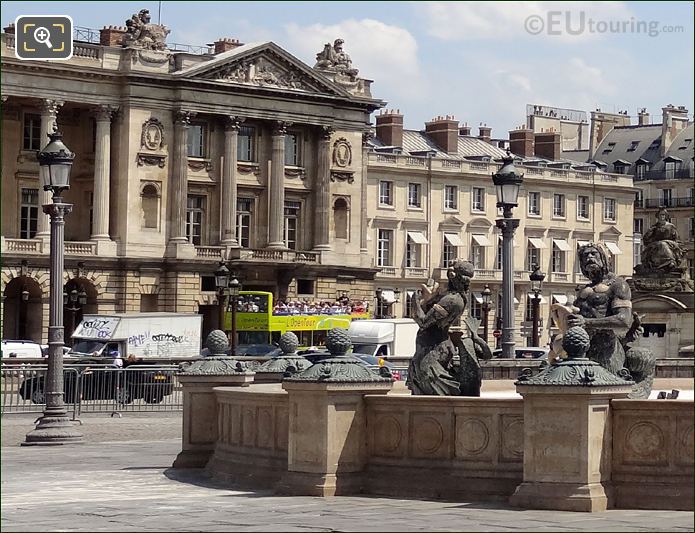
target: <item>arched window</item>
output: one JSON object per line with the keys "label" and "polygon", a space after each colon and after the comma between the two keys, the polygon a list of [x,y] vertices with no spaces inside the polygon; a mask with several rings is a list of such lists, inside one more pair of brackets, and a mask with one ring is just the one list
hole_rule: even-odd
{"label": "arched window", "polygon": [[158,228],[159,216],[159,192],[157,188],[154,184],[146,184],[142,189],[141,196],[141,200],[143,215],[143,220],[142,224],[144,228]]}
{"label": "arched window", "polygon": [[335,200],[333,208],[334,212],[333,220],[334,224],[334,233],[336,239],[348,239],[348,209],[349,209],[347,200],[343,198],[339,198]]}

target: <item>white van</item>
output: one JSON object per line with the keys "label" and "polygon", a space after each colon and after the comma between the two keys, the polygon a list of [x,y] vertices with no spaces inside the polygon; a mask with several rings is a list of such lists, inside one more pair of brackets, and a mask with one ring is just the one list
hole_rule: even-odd
{"label": "white van", "polygon": [[32,358],[41,359],[43,356],[41,345],[33,341],[27,340],[2,340],[1,347],[1,358]]}

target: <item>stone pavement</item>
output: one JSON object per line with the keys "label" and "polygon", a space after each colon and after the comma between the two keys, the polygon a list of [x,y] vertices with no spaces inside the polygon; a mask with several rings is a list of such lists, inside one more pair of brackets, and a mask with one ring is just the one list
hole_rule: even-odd
{"label": "stone pavement", "polygon": [[[2,448],[2,531],[386,531],[693,531],[693,512],[613,510],[595,514],[512,509],[504,504],[406,500],[368,497],[340,497],[329,499],[310,497],[280,497],[268,492],[252,492],[236,490],[213,483],[200,470],[172,470],[170,466],[180,448],[180,439],[116,441],[44,448],[11,446]],[[154,421],[144,418],[146,425]]]}

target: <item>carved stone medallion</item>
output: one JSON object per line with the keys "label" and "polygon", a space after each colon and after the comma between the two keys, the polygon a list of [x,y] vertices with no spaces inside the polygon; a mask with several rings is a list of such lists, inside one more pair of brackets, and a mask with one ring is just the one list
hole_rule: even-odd
{"label": "carved stone medallion", "polygon": [[352,162],[352,151],[351,146],[347,139],[341,137],[334,142],[333,149],[333,163],[337,166],[342,168],[349,167]]}
{"label": "carved stone medallion", "polygon": [[164,145],[164,128],[162,123],[156,118],[150,118],[143,124],[141,138],[141,147],[153,151],[161,150]]}

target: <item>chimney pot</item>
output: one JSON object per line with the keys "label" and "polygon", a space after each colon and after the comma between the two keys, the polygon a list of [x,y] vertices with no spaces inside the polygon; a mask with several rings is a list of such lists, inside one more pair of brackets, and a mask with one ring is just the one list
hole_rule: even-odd
{"label": "chimney pot", "polygon": [[218,38],[218,40],[214,42],[214,53],[215,55],[223,53],[234,49],[238,47],[244,45],[237,40],[230,38]]}

